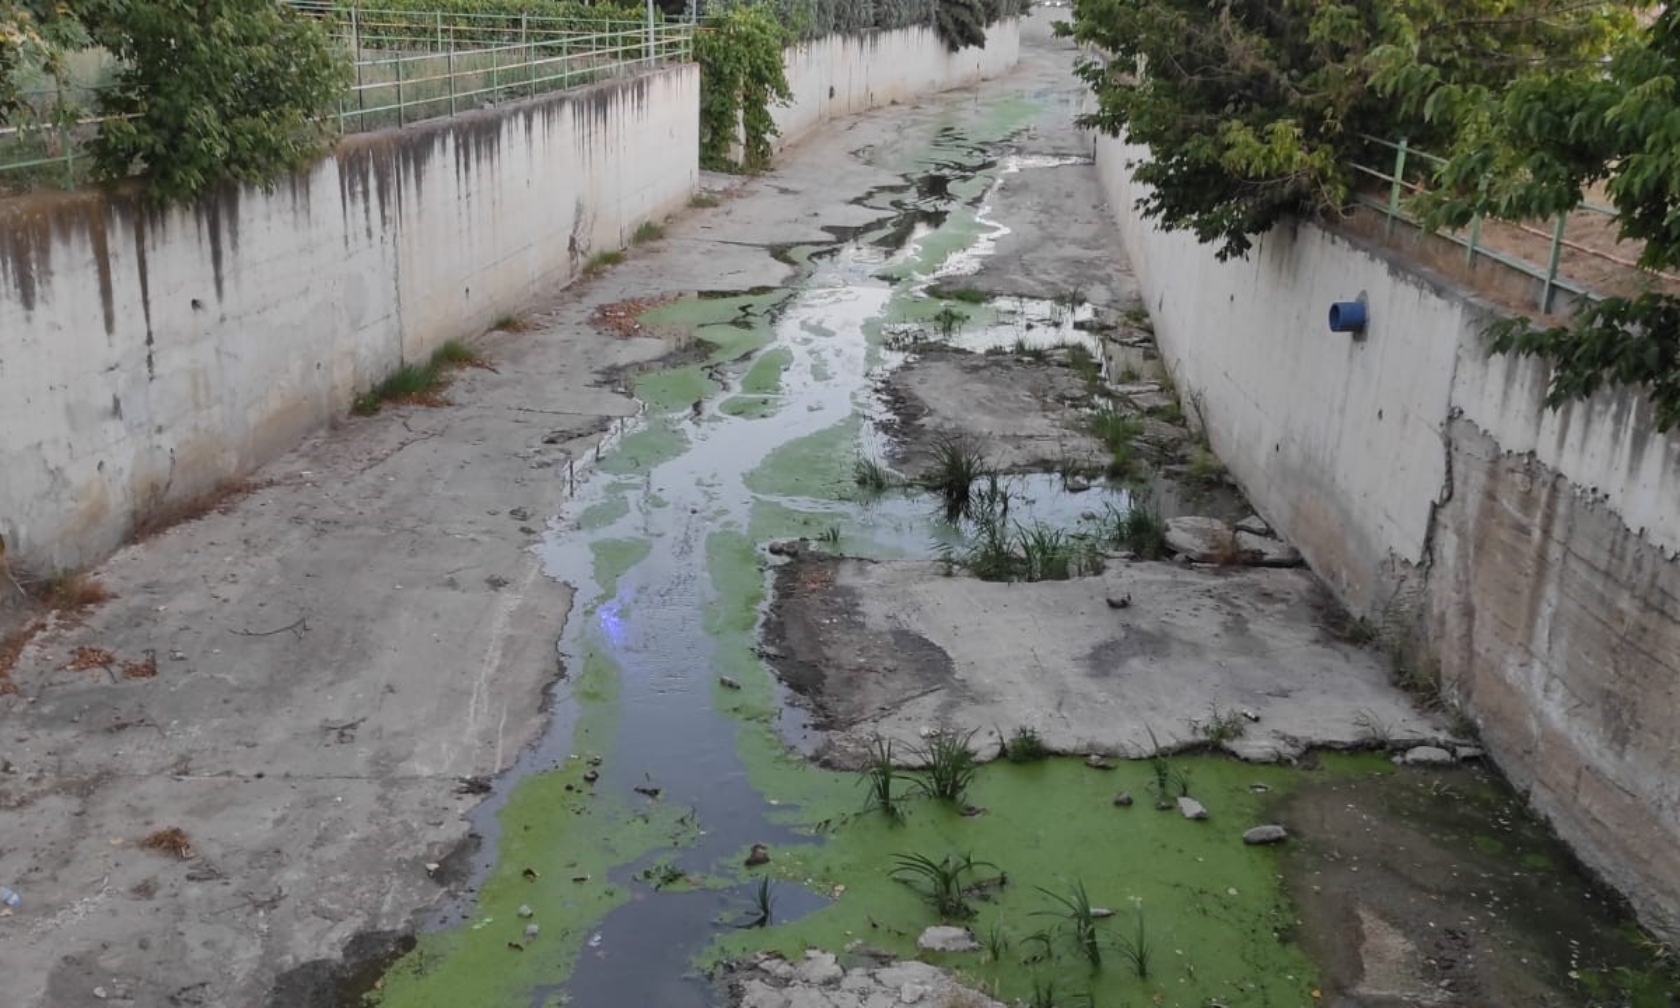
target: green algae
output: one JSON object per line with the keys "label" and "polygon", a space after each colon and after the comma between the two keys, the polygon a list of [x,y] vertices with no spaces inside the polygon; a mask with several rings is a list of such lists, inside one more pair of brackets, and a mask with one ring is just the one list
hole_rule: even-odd
{"label": "green algae", "polygon": [[[680,807],[655,805],[632,808],[617,798],[592,793],[592,754],[611,749],[619,671],[608,657],[591,650],[573,686],[584,706],[572,741],[576,754],[555,770],[526,777],[516,785],[499,815],[498,856],[494,868],[478,892],[469,925],[422,935],[415,948],[387,972],[380,989],[367,996],[367,1003],[385,1008],[456,1008],[461,1005],[508,1005],[528,1002],[532,988],[566,980],[594,924],[632,895],[608,880],[609,869],[654,851],[693,843],[694,831]],[[539,924],[539,935],[526,937],[526,924]],[[529,921],[518,915],[521,904],[533,908]]]}
{"label": "green algae", "polygon": [[823,431],[783,443],[771,451],[760,465],[745,477],[746,486],[755,493],[777,496],[798,496],[814,499],[847,500],[852,484],[851,474],[856,444],[862,421],[855,415]]}
{"label": "green algae", "polygon": [[692,365],[653,373],[638,377],[633,392],[650,413],[675,413],[689,408],[695,401],[703,399],[718,391],[719,385],[708,376],[701,365]]}
{"label": "green algae", "polygon": [[741,382],[740,391],[749,394],[766,395],[780,393],[782,386],[782,375],[792,363],[793,357],[792,351],[784,347],[775,347],[759,355]]}
{"label": "green algae", "polygon": [[761,419],[774,413],[782,402],[777,397],[762,395],[737,395],[723,401],[718,407],[719,412],[729,416],[753,419]]}
{"label": "green algae", "polygon": [[579,528],[586,531],[598,530],[612,524],[629,513],[630,505],[627,497],[620,494],[612,496],[585,509],[577,518]]}
{"label": "green algae", "polygon": [[665,462],[678,457],[687,449],[689,442],[685,432],[668,419],[655,419],[642,428],[622,438],[597,466],[602,472],[618,475],[638,474],[645,473]]}
{"label": "green algae", "polygon": [[[1063,989],[1089,989],[1099,1004],[1142,1003],[1200,1008],[1211,1001],[1250,1005],[1296,1006],[1309,1003],[1316,973],[1302,951],[1288,940],[1294,919],[1279,886],[1275,851],[1242,845],[1239,833],[1261,819],[1265,797],[1250,789],[1258,783],[1282,792],[1299,779],[1299,772],[1208,757],[1174,760],[1193,768],[1194,792],[1214,813],[1206,822],[1152,810],[1145,801],[1120,809],[1111,802],[1118,789],[1146,795],[1148,765],[1131,761],[1108,773],[1065,759],[1024,766],[998,762],[981,769],[967,799],[987,812],[970,818],[936,801],[913,801],[901,825],[863,808],[864,791],[855,775],[825,771],[785,758],[772,740],[743,746],[748,768],[768,799],[797,806],[799,820],[822,833],[821,843],[780,848],[770,867],[773,874],[833,897],[830,905],[793,923],[721,937],[704,957],[709,963],[767,949],[795,957],[805,948],[840,950],[855,940],[908,957],[916,957],[915,936],[939,920],[913,892],[886,874],[896,854],[971,855],[1007,873],[1007,885],[972,903],[976,916],[965,923],[981,936],[998,929],[1012,937],[1011,951],[999,962],[982,962],[978,956],[923,957],[958,969],[1006,999],[1027,997],[1034,977],[1054,976]],[[1119,912],[1099,925],[1110,939],[1130,932],[1134,907],[1141,906],[1156,960],[1150,977],[1141,979],[1113,952],[1097,972],[1064,949],[1045,963],[1024,966],[1029,937],[1053,923],[1039,914],[1055,907],[1039,887],[1063,894],[1078,880],[1096,904]]]}
{"label": "green algae", "polygon": [[616,591],[617,582],[620,577],[647,557],[651,551],[651,542],[645,539],[627,539],[602,539],[592,542],[590,547],[594,562],[594,578],[601,589],[603,598],[611,597]]}

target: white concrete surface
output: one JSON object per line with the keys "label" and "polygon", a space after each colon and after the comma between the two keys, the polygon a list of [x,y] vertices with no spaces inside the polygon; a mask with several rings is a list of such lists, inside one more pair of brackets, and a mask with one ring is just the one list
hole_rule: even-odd
{"label": "white concrete surface", "polygon": [[987,46],[952,52],[930,27],[917,27],[852,36],[833,35],[786,49],[783,66],[794,98],[790,104],[771,110],[780,134],[772,144],[779,151],[828,120],[987,80],[1011,69],[1019,58],[1020,22],[1010,18],[989,28]]}
{"label": "white concrete surface", "polygon": [[592,253],[624,246],[638,225],[684,207],[698,180],[698,69],[685,65],[504,109],[346,140],[333,155],[275,190],[229,189],[187,208],[150,212],[126,195],[42,194],[0,203],[0,505],[0,532],[13,562],[45,570],[80,565],[104,556],[126,536],[135,517],[250,472],[347,410],[353,398],[406,361],[422,360],[446,339],[481,334],[496,319],[571,279]]}
{"label": "white concrete surface", "polygon": [[[1537,361],[1488,356],[1482,334],[1496,315],[1484,301],[1388,253],[1309,222],[1278,228],[1241,261],[1221,263],[1189,234],[1163,232],[1140,216],[1128,165],[1147,151],[1101,137],[1096,153],[1106,199],[1122,231],[1160,347],[1191,412],[1205,417],[1212,444],[1262,512],[1353,609],[1379,615],[1400,594],[1420,616],[1445,690],[1475,719],[1502,766],[1585,859],[1631,897],[1645,921],[1680,936],[1680,753],[1671,742],[1680,711],[1680,476],[1680,435],[1653,432],[1649,402],[1619,389],[1555,411],[1542,405],[1548,370]],[[1329,305],[1366,295],[1372,322],[1362,339],[1328,331]]]}

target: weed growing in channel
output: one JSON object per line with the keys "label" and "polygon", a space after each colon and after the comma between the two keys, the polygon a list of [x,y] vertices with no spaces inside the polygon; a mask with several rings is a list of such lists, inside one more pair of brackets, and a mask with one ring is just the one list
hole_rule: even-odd
{"label": "weed growing in channel", "polygon": [[1022,764],[1040,761],[1049,757],[1051,752],[1040,734],[1032,726],[1018,726],[1002,745],[1002,751],[1005,758],[1012,763]]}
{"label": "weed growing in channel", "polygon": [[774,898],[768,876],[760,878],[754,894],[753,907],[747,920],[737,927],[744,929],[758,929],[767,927],[772,923]]}
{"label": "weed growing in channel", "polygon": [[984,941],[987,959],[993,963],[1000,963],[1009,952],[1011,945],[1010,937],[1000,922],[994,921],[987,930]]}
{"label": "weed growing in channel", "polygon": [[616,250],[611,250],[597,253],[588,259],[582,269],[585,276],[594,276],[611,267],[621,264],[625,259],[624,253]]}
{"label": "weed growing in channel", "polygon": [[941,498],[946,519],[953,522],[970,513],[974,482],[987,473],[987,464],[981,450],[967,439],[956,436],[941,438],[933,447],[933,468],[922,480],[922,487]]}
{"label": "weed growing in channel", "polygon": [[830,525],[817,534],[816,541],[827,545],[836,545],[840,542],[841,534],[840,529],[838,525]]}
{"label": "weed growing in channel", "polygon": [[1159,512],[1151,508],[1133,504],[1124,509],[1108,504],[1100,521],[1102,535],[1110,545],[1128,550],[1140,559],[1157,560],[1166,556],[1168,550],[1166,540],[1166,522]]}
{"label": "weed growing in channel", "polygon": [[1088,389],[1094,390],[1101,382],[1102,374],[1101,365],[1089,347],[1081,343],[1069,343],[1065,345],[1070,367],[1085,383]]}
{"label": "weed growing in channel", "polygon": [[892,741],[877,737],[873,740],[863,771],[863,780],[868,790],[868,806],[879,811],[894,823],[900,823],[904,817],[897,785],[902,777],[894,763]]}
{"label": "weed growing in channel", "polygon": [[1034,977],[1029,999],[1026,1003],[1030,1008],[1092,1008],[1095,1002],[1092,995],[1087,991],[1072,991],[1064,993],[1059,992],[1054,978],[1047,979]]}
{"label": "weed growing in channel", "polygon": [[1208,716],[1205,720],[1197,719],[1190,719],[1186,722],[1191,735],[1210,745],[1217,745],[1242,737],[1246,731],[1247,723],[1245,717],[1235,709],[1220,709],[1216,704],[1210,704]]}
{"label": "weed growing in channel", "polygon": [[1217,456],[1209,449],[1198,446],[1191,449],[1186,472],[1190,479],[1203,483],[1214,483],[1223,475],[1224,468]]}
{"label": "weed growing in channel", "polygon": [[899,854],[894,857],[895,865],[889,872],[890,877],[906,885],[922,897],[942,920],[961,920],[973,917],[974,911],[968,902],[969,894],[980,880],[975,877],[981,868],[997,869],[995,864],[975,860],[969,855],[948,855],[936,861],[922,854]]}
{"label": "weed growing in channel", "polygon": [[1114,476],[1125,476],[1132,468],[1135,454],[1134,441],[1144,430],[1144,421],[1140,418],[1117,410],[1112,404],[1104,404],[1090,415],[1086,421],[1088,431],[1100,441],[1110,454],[1109,475]]}
{"label": "weed growing in channel", "polygon": [[1060,933],[1066,936],[1077,951],[1094,968],[1100,967],[1102,955],[1096,923],[1097,918],[1081,879],[1075,881],[1066,895],[1039,887],[1039,891],[1057,904],[1055,908],[1039,911],[1034,915],[1057,919],[1050,934]]}
{"label": "weed growing in channel", "polygon": [[962,330],[962,326],[967,320],[967,315],[946,304],[932,319],[940,334],[941,338],[948,341]]}
{"label": "weed growing in channel", "polygon": [[697,192],[690,199],[688,204],[691,208],[702,209],[714,208],[720,205],[719,197],[707,192]]}
{"label": "weed growing in channel", "polygon": [[440,394],[448,382],[448,372],[465,366],[488,367],[487,362],[469,346],[458,340],[450,340],[441,345],[424,364],[407,363],[374,388],[358,397],[353,404],[353,412],[363,416],[376,414],[386,402],[398,402],[429,406],[446,405]]}
{"label": "weed growing in channel", "polygon": [[885,492],[893,486],[895,481],[890,471],[880,461],[860,455],[854,462],[853,471],[854,482],[866,492],[877,495]]}
{"label": "weed growing in channel", "polygon": [[652,221],[645,221],[635,229],[632,240],[636,244],[641,244],[662,238],[665,232],[663,226]]}
{"label": "weed growing in channel", "polygon": [[1146,921],[1141,901],[1134,901],[1134,925],[1130,933],[1119,937],[1115,943],[1117,949],[1140,979],[1149,977],[1152,955],[1152,947],[1148,939]]}
{"label": "weed growing in channel", "polygon": [[1067,580],[1077,575],[1100,572],[1103,565],[1102,553],[1091,540],[1036,521],[1031,527],[1018,527],[1013,547],[1019,558],[1021,579],[1026,581]]}
{"label": "weed growing in channel", "polygon": [[959,287],[941,292],[943,296],[948,299],[968,304],[982,304],[991,300],[991,296],[984,292],[972,287]]}
{"label": "weed growing in channel", "polygon": [[953,803],[961,802],[978,771],[979,764],[970,744],[975,730],[961,735],[943,732],[934,735],[926,746],[916,751],[924,765],[921,775],[915,778],[914,787],[929,797]]}

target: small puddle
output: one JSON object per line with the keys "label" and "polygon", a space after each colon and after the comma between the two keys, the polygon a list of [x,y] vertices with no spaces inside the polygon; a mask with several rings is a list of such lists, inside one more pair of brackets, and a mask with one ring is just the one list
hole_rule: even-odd
{"label": "small puddle", "polygon": [[[975,352],[1097,344],[1082,328],[1092,309],[1078,300],[952,301],[923,295],[931,284],[952,292],[1006,232],[985,199],[999,173],[1083,162],[1077,158],[1004,158],[953,129],[907,182],[867,193],[857,203],[893,209],[891,218],[862,228],[833,228],[834,242],[777,247],[775,255],[802,268],[788,289],[699,293],[649,312],[648,324],[689,327],[711,350],[711,360],[642,376],[636,384],[646,415],[615,432],[540,549],[547,571],[576,590],[560,648],[567,676],[554,688],[552,723],[476,811],[469,892],[430,921],[433,929],[369,997],[388,1007],[438,1005],[705,1008],[717,999],[696,964],[709,947],[750,947],[761,933],[745,927],[768,902],[777,925],[810,921],[811,931],[772,929],[775,944],[823,939],[840,944],[862,924],[858,902],[832,898],[878,866],[887,838],[869,831],[836,846],[802,823],[847,820],[860,801],[855,781],[785,759],[783,744],[802,745],[803,716],[749,650],[766,586],[758,548],[769,539],[803,535],[838,553],[883,558],[931,558],[957,535],[925,494],[891,493],[868,500],[851,485],[857,455],[883,456],[875,379],[906,359],[894,340],[948,306],[965,317],[948,342]],[[1097,486],[1075,494],[1054,474],[1010,476],[1021,518],[1066,528],[1141,496],[1166,515],[1197,511],[1231,517],[1240,505],[1159,478],[1139,488]],[[1078,767],[1043,770],[1069,808],[1047,819],[1035,808],[1015,808],[986,827],[1027,860],[1036,841],[1067,857],[1098,842],[1083,834],[1046,832],[1045,822],[1080,822],[1104,836],[1113,787]],[[1256,991],[1301,991],[1309,972],[1298,951],[1271,938],[1269,903],[1240,921],[1258,936],[1236,950],[1263,971],[1282,963],[1295,972],[1257,981]],[[1226,789],[1233,807],[1253,803],[1251,779],[1285,788],[1287,771],[1218,764],[1197,772]],[[1275,885],[1273,862],[1238,848],[1217,857],[1231,894]],[[1030,771],[1002,766],[984,778],[1000,804],[1044,793]],[[1207,854],[1199,844],[1170,854],[1145,830],[1138,850],[1193,876]],[[1229,916],[1225,885],[1197,880],[1194,898],[1206,913]],[[775,852],[767,890],[741,863],[756,843]],[[1171,894],[1142,876],[1133,887],[1165,902]],[[1116,891],[1128,891],[1132,869],[1115,863]]]}

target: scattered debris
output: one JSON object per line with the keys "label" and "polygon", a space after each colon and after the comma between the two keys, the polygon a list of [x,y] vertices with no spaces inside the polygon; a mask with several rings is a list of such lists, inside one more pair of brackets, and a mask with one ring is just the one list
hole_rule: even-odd
{"label": "scattered debris", "polygon": [[480,775],[459,778],[454,792],[463,795],[479,795],[489,793],[492,789],[492,783],[489,777]]}
{"label": "scattered debris", "polygon": [[761,843],[753,844],[745,861],[746,867],[755,867],[763,865],[771,861],[767,846]]}
{"label": "scattered debris", "polygon": [[167,827],[155,831],[144,838],[140,843],[143,848],[173,855],[182,860],[192,860],[196,855],[190,839],[184,830],[178,827]]}
{"label": "scattered debris", "polygon": [[599,771],[591,769],[584,773],[582,779],[587,783],[593,784],[599,780]]}
{"label": "scattered debris", "polygon": [[157,664],[155,652],[147,649],[144,657],[137,661],[123,663],[121,668],[123,679],[148,679],[155,678],[157,674]]}
{"label": "scattered debris", "polygon": [[606,332],[623,339],[654,334],[640,321],[640,317],[647,311],[676,299],[677,294],[667,294],[654,297],[633,298],[602,305],[596,308],[591,316],[591,322]]}
{"label": "scattered debris", "polygon": [[534,881],[540,878],[540,874],[537,870],[527,867],[522,870],[522,877],[528,881]]}
{"label": "scattered debris", "polygon": [[1113,804],[1118,807],[1131,807],[1134,803],[1134,799],[1130,792],[1122,791],[1113,800]]}
{"label": "scattered debris", "polygon": [[661,788],[650,785],[637,785],[632,790],[649,798],[655,799],[659,798],[662,792]]}
{"label": "scattered debris", "polygon": [[1117,762],[1113,759],[1098,753],[1090,753],[1085,760],[1085,765],[1093,769],[1106,770],[1112,770],[1116,768]]}
{"label": "scattered debris", "polygon": [[72,653],[70,660],[64,667],[66,671],[84,671],[96,668],[108,668],[117,662],[116,656],[109,650],[93,646],[84,645],[76,648]]}
{"label": "scattered debris", "polygon": [[1131,604],[1131,595],[1127,594],[1119,597],[1110,596],[1105,599],[1108,608],[1118,610],[1128,608]]}
{"label": "scattered debris", "polygon": [[771,555],[793,558],[800,556],[801,544],[799,540],[780,540],[769,543],[767,550]]}
{"label": "scattered debris", "polygon": [[728,676],[719,676],[719,685],[727,689],[737,691],[742,688],[741,684],[736,680]]}

